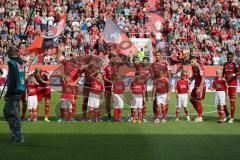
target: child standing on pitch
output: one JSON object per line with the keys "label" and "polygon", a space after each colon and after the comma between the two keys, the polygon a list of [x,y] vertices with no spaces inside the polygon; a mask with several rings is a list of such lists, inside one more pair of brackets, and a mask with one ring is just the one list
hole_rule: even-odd
{"label": "child standing on pitch", "polygon": [[36,122],[37,120],[37,111],[38,103],[36,90],[39,84],[36,79],[35,79],[33,75],[30,75],[27,80],[27,103],[30,114],[30,116],[29,121],[32,122]]}
{"label": "child standing on pitch", "polygon": [[190,118],[188,110],[188,97],[190,96],[189,87],[189,82],[187,78],[188,76],[188,74],[186,70],[183,70],[181,73],[181,79],[179,79],[176,83],[175,89],[177,101],[176,109],[176,113],[175,120],[177,121],[179,120],[179,116],[181,107],[184,107],[184,109],[186,116],[187,121],[190,121]]}
{"label": "child standing on pitch", "polygon": [[[90,109],[89,114],[90,122],[91,120],[91,118],[94,117],[96,122],[101,122],[102,120],[100,118],[100,99],[101,95],[104,91],[104,84],[103,77],[102,73],[98,72],[90,75],[93,79],[92,84],[91,82],[91,87],[88,100],[88,105]],[[96,74],[96,77],[93,76]]]}
{"label": "child standing on pitch", "polygon": [[162,123],[168,122],[167,121],[168,103],[170,99],[170,87],[169,80],[164,74],[162,70],[161,71],[160,69],[159,74],[160,77],[154,81],[153,88],[152,100],[153,102],[156,98],[157,103],[156,112],[155,116],[154,123],[159,123],[160,119],[159,121],[160,111],[160,106],[162,110],[162,115],[163,115],[162,119]]}
{"label": "child standing on pitch", "polygon": [[216,73],[216,77],[212,84],[212,86],[208,89],[213,90],[217,91],[215,93],[215,105],[216,105],[218,110],[219,118],[218,122],[221,123],[225,122],[224,121],[224,107],[226,104],[226,98],[228,95],[228,86],[226,80],[222,78],[222,72],[221,70],[217,70]]}
{"label": "child standing on pitch", "polygon": [[125,85],[124,81],[121,80],[121,76],[122,75],[118,74],[117,73],[116,80],[117,81],[113,82],[113,96],[114,118],[115,121],[118,122],[122,121],[122,114],[124,106],[124,99]]}
{"label": "child standing on pitch", "polygon": [[[143,103],[147,102],[146,101],[145,92],[145,82],[144,78],[141,77],[139,73],[137,73],[135,78],[131,83],[130,87],[131,91],[131,100],[132,122],[135,123],[137,122],[140,123],[142,122],[142,113]],[[136,119],[136,115],[138,111],[138,122]]]}

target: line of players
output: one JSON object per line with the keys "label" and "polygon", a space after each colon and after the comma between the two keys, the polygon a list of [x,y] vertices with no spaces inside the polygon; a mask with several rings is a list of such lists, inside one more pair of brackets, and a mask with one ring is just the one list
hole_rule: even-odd
{"label": "line of players", "polygon": [[[100,61],[93,61],[91,58],[91,63],[80,68],[76,67],[69,75],[62,78],[62,85],[69,86],[75,86],[79,79],[79,73],[85,72],[85,79],[83,91],[83,104],[82,109],[83,115],[83,119],[87,121],[87,108],[89,108],[89,115],[90,119],[94,118],[97,123],[101,121],[99,108],[100,104],[101,96],[104,92],[105,98],[106,108],[109,120],[111,119],[111,100],[113,100],[114,116],[114,121],[121,121],[124,103],[124,98],[125,86],[120,73],[119,75],[120,67],[124,64],[117,63],[116,56],[113,54],[109,56],[110,63],[103,69]],[[170,98],[170,90],[169,82],[170,76],[168,63],[162,59],[161,53],[155,53],[155,62],[150,65],[147,56],[140,63],[134,58],[132,67],[134,67],[136,71],[136,75],[130,86],[131,94],[131,117],[130,121],[141,123],[142,121],[146,122],[146,111],[147,97],[146,83],[150,77],[154,80],[152,96],[154,117],[154,123],[167,122],[168,116],[168,105]],[[184,107],[187,120],[190,120],[189,114],[187,106],[188,96],[190,101],[197,112],[197,116],[194,122],[202,122],[203,120],[202,116],[203,112],[202,101],[205,96],[206,87],[205,82],[205,72],[203,66],[199,64],[196,56],[192,55],[190,58],[192,66],[192,75],[190,78],[187,71],[182,71],[181,77],[176,84],[177,107],[176,112],[176,120],[179,120],[180,107]],[[234,119],[237,84],[237,77],[239,74],[239,66],[233,61],[234,55],[232,52],[227,55],[227,61],[223,68],[223,72],[218,71],[212,87],[208,89],[216,90],[216,105],[218,106],[219,122],[223,122],[227,119],[229,119],[229,123],[233,123]],[[38,86],[36,91],[36,95],[38,102],[45,98],[45,121],[48,121],[49,103],[51,92],[49,94],[49,82],[41,71],[34,74],[35,79],[34,84]],[[61,98],[70,100],[72,102],[71,115],[70,119],[74,120],[74,117],[76,113],[76,100],[78,97],[74,94],[63,92]],[[228,113],[225,101],[227,96],[229,96],[231,108],[231,114]],[[189,90],[189,85],[194,79],[195,81],[194,87],[190,95]],[[36,120],[37,108],[29,116],[33,115],[31,120]],[[29,84],[27,88],[31,88]],[[64,64],[66,66],[73,66]]]}

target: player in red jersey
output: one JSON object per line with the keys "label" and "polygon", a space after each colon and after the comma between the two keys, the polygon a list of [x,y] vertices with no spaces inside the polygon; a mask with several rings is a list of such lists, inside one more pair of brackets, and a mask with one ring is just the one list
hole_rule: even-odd
{"label": "player in red jersey", "polygon": [[[104,91],[105,90],[104,85],[103,76],[101,72],[97,72],[97,73],[93,73],[90,75],[93,79],[91,85],[91,89],[89,95],[88,101],[89,113],[89,119],[91,122],[91,118],[94,117],[96,122],[101,122],[100,115],[100,100],[101,95]],[[96,78],[93,76],[96,74]]]}
{"label": "player in red jersey", "polygon": [[[171,76],[168,62],[164,60],[163,59],[162,54],[159,52],[158,51],[155,55],[155,62],[151,64],[150,73],[153,80],[153,81],[159,78],[159,71],[164,71],[162,72],[167,74],[165,74],[168,79],[170,79]],[[156,100],[153,103],[153,111],[155,115],[157,114],[156,111],[156,107],[158,106]]]}
{"label": "player in red jersey", "polygon": [[71,121],[75,122],[73,112],[73,104],[76,103],[75,98],[75,90],[76,86],[74,82],[71,81],[71,77],[67,75],[63,75],[62,79],[61,77],[62,90],[61,101],[60,103],[68,103],[64,105],[61,105],[60,111],[61,113],[61,117],[58,121],[58,122],[62,122],[63,120],[67,121]]}
{"label": "player in red jersey", "polygon": [[40,69],[36,69],[34,75],[36,79],[39,84],[37,88],[37,96],[39,104],[44,98],[45,102],[45,116],[44,121],[46,122],[50,122],[49,118],[48,120],[49,114],[50,104],[51,94],[51,90],[49,78],[49,73],[47,71],[43,71]]}
{"label": "player in red jersey", "polygon": [[[223,70],[223,76],[226,80],[228,85],[228,91],[230,103],[231,108],[231,112],[230,119],[228,118],[226,119],[229,119],[229,123],[233,123],[234,119],[235,110],[236,106],[236,102],[237,88],[237,78],[240,74],[239,68],[238,64],[234,62],[234,54],[230,52],[229,52],[227,56],[227,61],[224,65]],[[224,107],[225,114],[228,115],[229,115],[226,105]]]}
{"label": "player in red jersey", "polygon": [[104,68],[104,79],[105,91],[106,105],[106,109],[108,116],[108,120],[111,120],[111,107],[112,91],[112,85],[113,87],[112,81],[116,80],[116,73],[118,72],[120,65],[121,64],[117,63],[116,55],[112,54],[111,53],[108,57],[110,61],[108,65]]}
{"label": "player in red jersey", "polygon": [[120,74],[117,74],[116,81],[114,81],[113,86],[113,98],[114,116],[114,120],[117,122],[121,122],[122,120],[122,114],[124,106],[124,99],[125,85],[124,81],[121,80],[121,78]]}
{"label": "player in red jersey", "polygon": [[197,62],[197,58],[195,55],[191,55],[190,59],[192,66],[192,76],[190,79],[190,84],[194,79],[195,81],[195,82],[193,90],[192,89],[190,100],[192,104],[196,111],[197,111],[198,115],[195,120],[195,122],[201,122],[203,121],[202,116],[203,110],[202,105],[202,101],[205,97],[206,88],[205,81],[205,71],[203,67]]}
{"label": "player in red jersey", "polygon": [[[145,88],[145,84],[144,77],[143,77],[138,73],[136,73],[136,77],[135,78],[131,83],[130,87],[131,93],[131,101],[132,117],[131,119],[133,123],[137,123],[135,122],[141,123],[142,121],[142,112],[143,104],[146,103]],[[138,111],[138,122],[136,119],[136,114]]]}
{"label": "player in red jersey", "polygon": [[134,61],[134,65],[136,72],[138,72],[142,77],[143,79],[144,77],[145,87],[146,91],[145,89],[146,102],[144,102],[142,111],[143,117],[143,122],[147,122],[146,117],[146,105],[148,104],[146,104],[148,100],[147,87],[147,82],[150,76],[150,72],[149,59],[150,58],[146,57],[143,58],[141,63],[138,63],[137,56],[136,59]]}
{"label": "player in red jersey", "polygon": [[170,98],[170,90],[169,79],[165,76],[163,71],[161,69],[159,72],[159,78],[158,78],[154,80],[152,96],[152,101],[154,102],[155,100],[157,104],[156,111],[154,121],[154,123],[159,123],[160,111],[160,106],[162,110],[162,115],[163,115],[162,119],[162,123],[168,122],[167,121],[168,109],[168,105]]}
{"label": "player in red jersey", "polygon": [[176,109],[176,113],[175,120],[177,121],[179,120],[179,116],[181,107],[184,107],[184,109],[186,116],[187,121],[191,121],[190,120],[188,109],[188,97],[190,97],[189,86],[189,80],[187,79],[188,75],[187,71],[185,70],[184,69],[181,73],[181,79],[179,79],[176,83],[175,89],[177,101]]}
{"label": "player in red jersey", "polygon": [[226,80],[222,78],[222,72],[221,70],[217,70],[216,73],[216,78],[213,82],[211,87],[208,89],[217,91],[215,93],[215,105],[216,105],[218,110],[219,118],[218,122],[221,123],[225,122],[224,121],[224,107],[226,104],[226,98],[228,94],[228,86]]}
{"label": "player in red jersey", "polygon": [[84,72],[85,78],[83,90],[83,95],[84,97],[82,107],[83,117],[83,121],[86,121],[87,120],[87,116],[86,114],[87,112],[88,100],[91,87],[91,86],[93,79],[90,75],[93,73],[100,72],[101,72],[102,68],[102,62],[99,60],[93,59],[93,57],[88,57],[87,63],[89,63],[89,65],[81,72]]}
{"label": "player in red jersey", "polygon": [[36,122],[37,120],[37,109],[38,105],[37,92],[36,90],[38,86],[39,85],[37,81],[32,74],[28,78],[26,85],[27,83],[27,104],[29,111],[30,118],[29,119],[30,122]]}

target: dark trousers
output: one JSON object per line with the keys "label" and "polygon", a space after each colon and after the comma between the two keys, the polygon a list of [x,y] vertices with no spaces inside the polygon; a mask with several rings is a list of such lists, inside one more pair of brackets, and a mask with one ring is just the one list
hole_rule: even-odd
{"label": "dark trousers", "polygon": [[5,98],[4,115],[5,118],[9,125],[9,126],[11,133],[11,139],[13,139],[19,141],[23,139],[23,135],[22,131],[20,115],[20,107],[19,103],[21,95],[14,95],[7,98]]}

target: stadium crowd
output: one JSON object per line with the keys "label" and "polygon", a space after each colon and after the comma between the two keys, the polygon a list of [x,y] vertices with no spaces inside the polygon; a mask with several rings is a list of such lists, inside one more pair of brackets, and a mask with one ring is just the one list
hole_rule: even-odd
{"label": "stadium crowd", "polygon": [[[26,35],[23,35],[28,22],[31,10],[34,6],[35,0],[0,0],[0,30],[1,34],[0,41],[0,52],[3,56],[9,44],[19,45],[20,39],[24,37],[23,43],[20,47],[22,51],[30,44],[32,43],[35,37],[42,33],[46,33],[59,19],[61,13],[67,12],[67,25],[64,33],[59,38],[55,46],[47,50],[42,54],[38,54],[32,53],[22,54],[24,59],[31,60],[35,63],[52,64],[58,64],[61,59],[68,59],[70,54],[80,54],[84,53],[103,54],[108,54],[108,50],[102,37],[102,32],[104,28],[106,17],[111,16],[119,27],[128,37],[145,38],[151,38],[155,50],[159,50],[165,52],[172,64],[180,63],[185,64],[189,64],[189,53],[197,54],[200,58],[202,64],[209,65],[222,65],[226,60],[226,55],[228,51],[235,52],[238,56],[240,51],[239,42],[239,30],[240,24],[239,13],[239,4],[238,0],[210,0],[206,1],[188,0],[156,0],[154,5],[144,0],[69,0],[65,1],[61,0],[39,0],[30,22]],[[152,8],[155,8],[155,13],[163,15],[164,21],[157,21],[154,26],[156,31],[153,31],[150,26]],[[0,63],[5,63],[2,58]]]}

